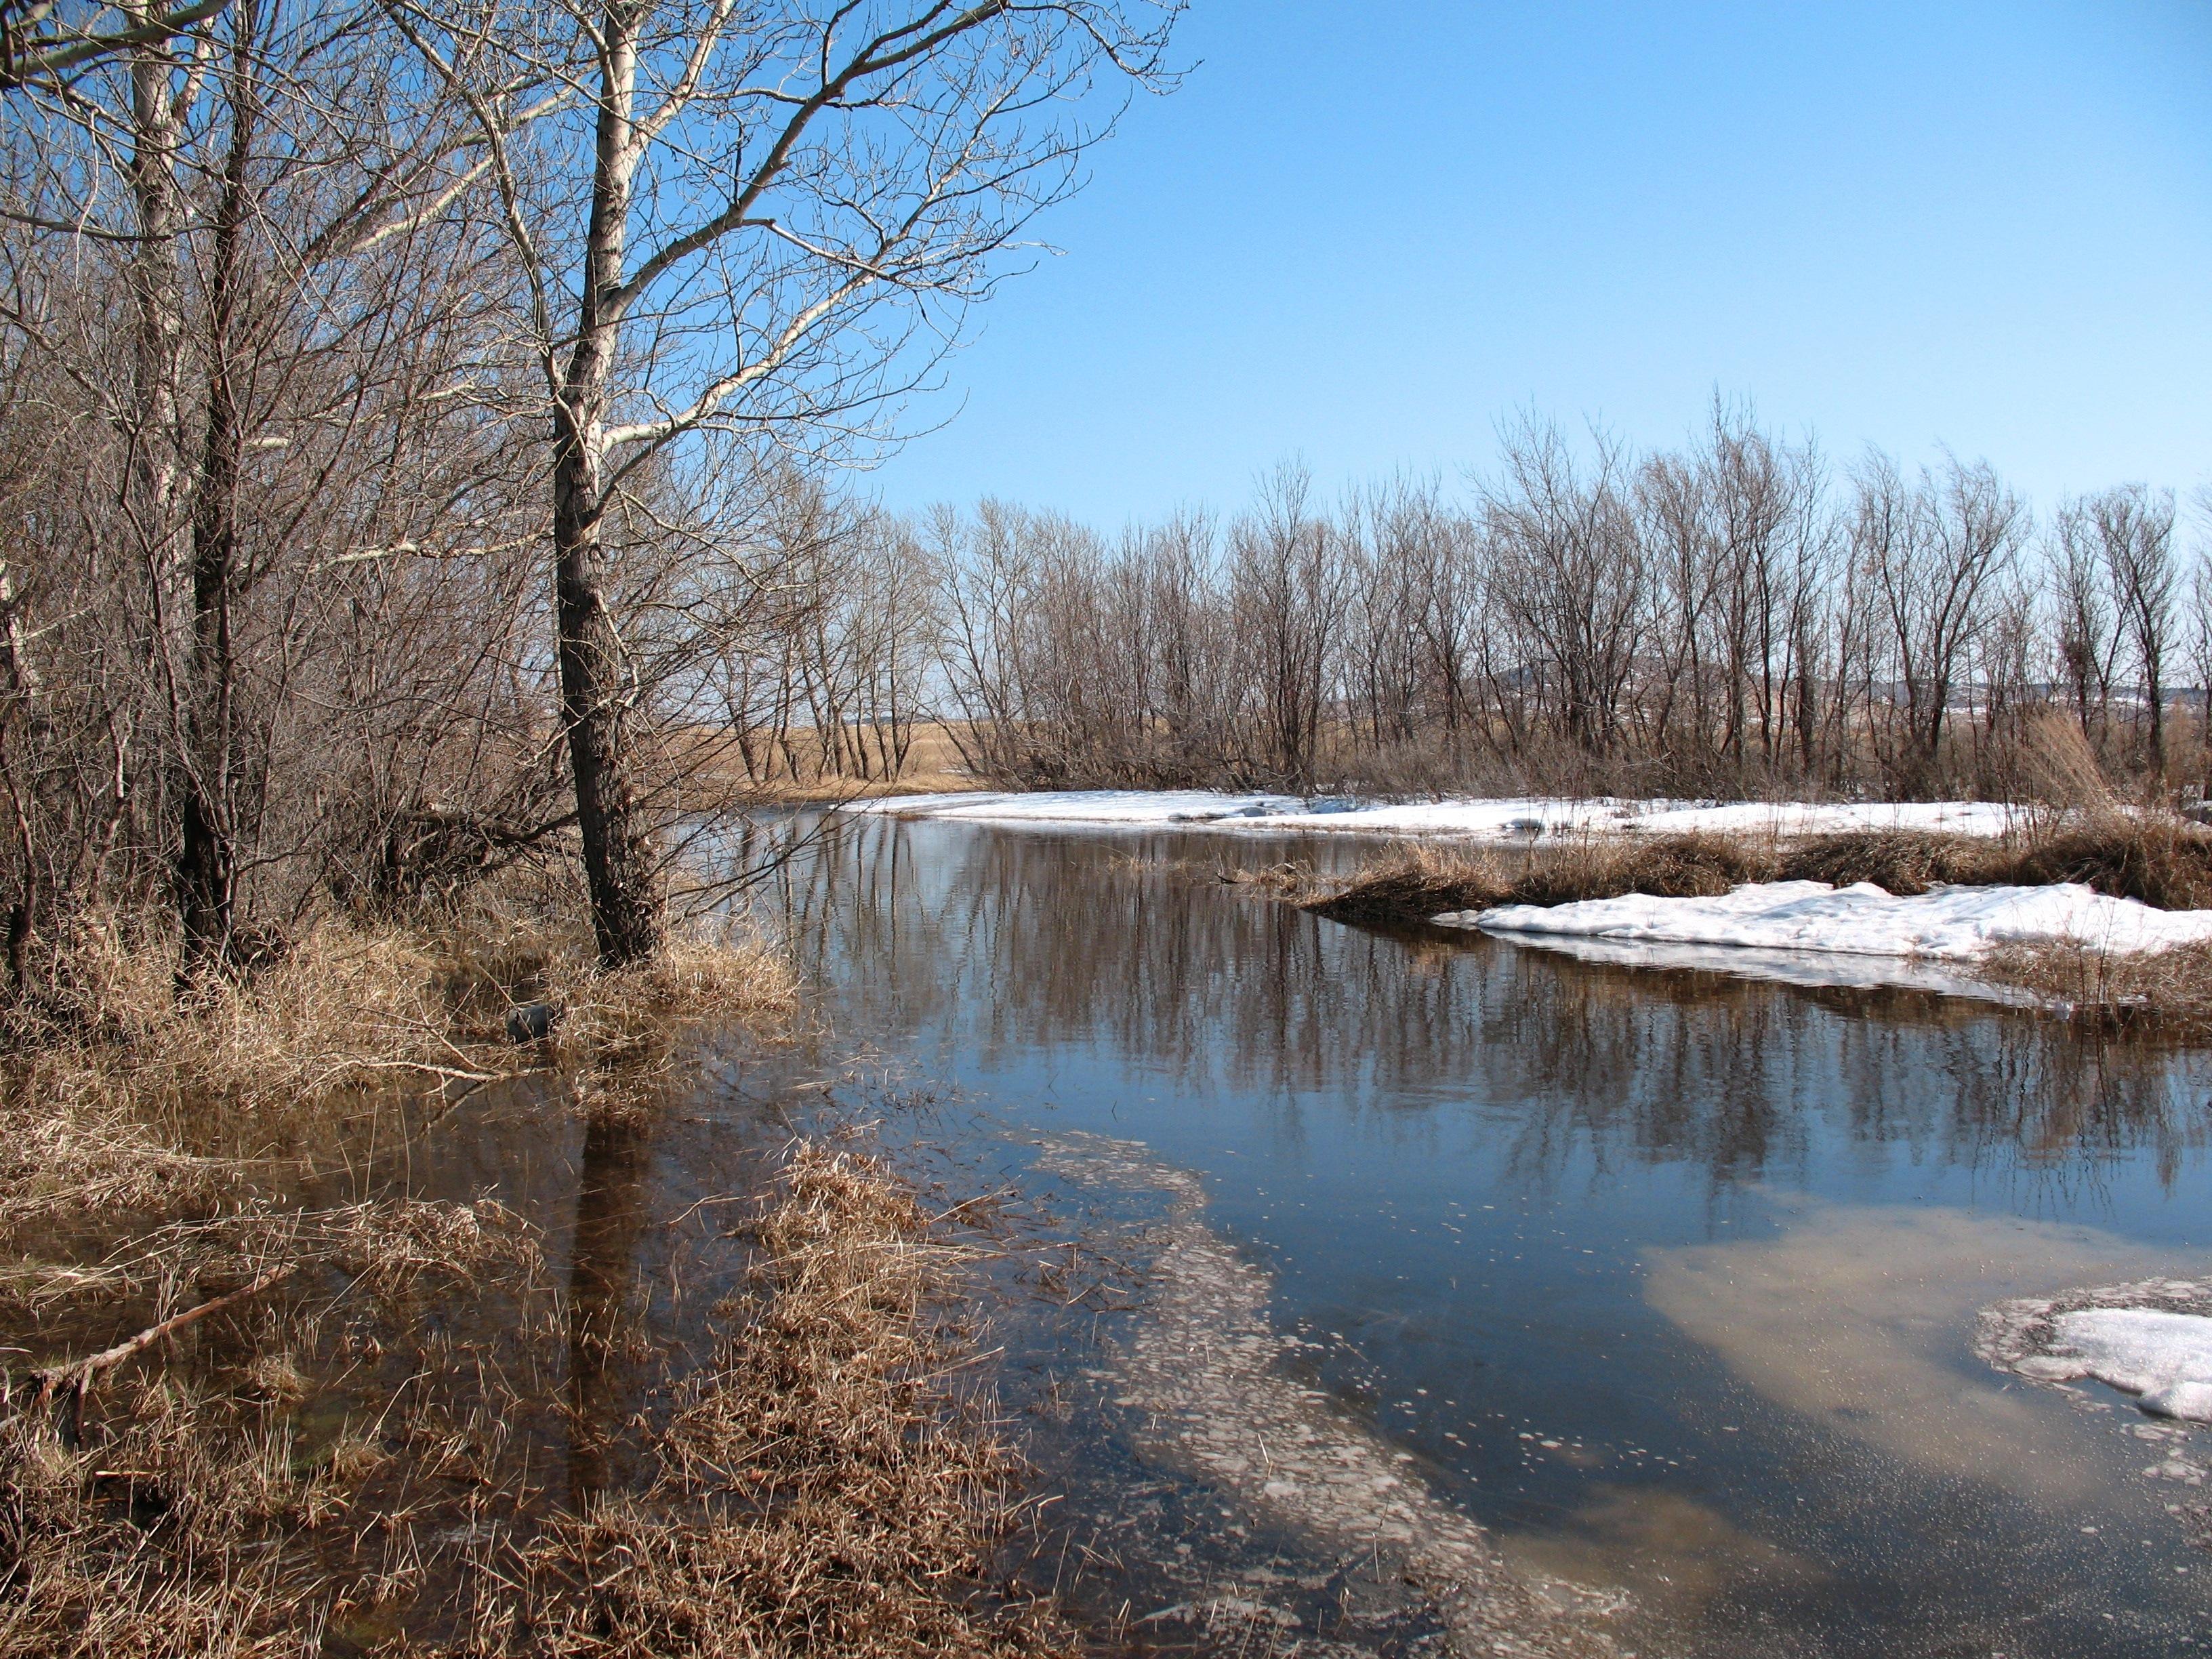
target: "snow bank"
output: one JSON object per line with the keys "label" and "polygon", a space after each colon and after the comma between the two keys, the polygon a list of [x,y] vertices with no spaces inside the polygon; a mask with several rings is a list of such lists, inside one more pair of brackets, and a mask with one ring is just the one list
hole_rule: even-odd
{"label": "snow bank", "polygon": [[1097,790],[915,795],[852,803],[845,811],[907,817],[948,818],[1012,825],[1339,831],[1387,835],[1428,835],[1507,842],[1525,842],[1590,833],[1802,835],[1869,830],[1936,831],[1985,837],[2002,834],[2012,824],[2014,808],[1979,802],[1879,804],[1700,803],[1656,799],[1505,798],[1389,803],[1345,798],[1308,799],[1279,794],[1185,791]]}
{"label": "snow bank", "polygon": [[2170,912],[2099,894],[2084,885],[1943,887],[1918,896],[1898,897],[1869,883],[1838,889],[1816,881],[1746,884],[1715,898],[1665,898],[1638,895],[1544,907],[1522,905],[1438,915],[1436,923],[1516,935],[1572,937],[1638,944],[1717,946],[1770,951],[1833,953],[1972,962],[1997,945],[2069,942],[2117,953],[2154,951],[2212,939],[2212,911]]}
{"label": "snow bank", "polygon": [[[2089,1377],[2133,1396],[2146,1413],[2212,1423],[2212,1285],[2201,1280],[2160,1279],[2068,1292],[2056,1297],[2014,1299],[1984,1310],[1978,1319],[1975,1351],[1991,1364],[2038,1382],[2064,1383]],[[2165,1472],[2200,1485],[2207,1472],[2193,1465]]]}

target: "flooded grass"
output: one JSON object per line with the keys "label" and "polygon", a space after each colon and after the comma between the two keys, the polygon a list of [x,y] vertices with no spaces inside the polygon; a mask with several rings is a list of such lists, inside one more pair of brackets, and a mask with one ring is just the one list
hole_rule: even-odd
{"label": "flooded grass", "polygon": [[556,1587],[536,1614],[556,1622],[544,1651],[600,1654],[971,1656],[980,1659],[1072,1653],[1073,1637],[1043,1603],[991,1599],[978,1589],[1016,1503],[1020,1461],[999,1429],[989,1395],[963,1378],[974,1359],[952,1273],[962,1249],[942,1240],[910,1188],[876,1159],[804,1142],[794,1147],[755,1233],[760,1254],[744,1287],[721,1316],[725,1329],[708,1364],[683,1384],[649,1483],[562,1522],[530,1559],[536,1583]]}
{"label": "flooded grass", "polygon": [[0,1434],[0,1650],[21,1654],[345,1653],[1047,1656],[1073,1650],[1048,1604],[986,1591],[990,1553],[1018,1510],[1022,1465],[979,1381],[958,1277],[964,1255],[896,1174],[851,1148],[792,1144],[768,1195],[703,1231],[692,1266],[736,1288],[688,1322],[697,1340],[653,1331],[596,1255],[619,1214],[580,1215],[567,1281],[548,1270],[538,1230],[500,1205],[382,1204],[289,1218],[258,1212],[177,1230],[143,1260],[190,1251],[191,1296],[228,1298],[209,1318],[126,1356],[20,1375]]}
{"label": "flooded grass", "polygon": [[[664,1228],[658,1284],[633,1259],[651,1223],[641,1206],[654,1142],[713,1060],[697,1034],[789,1024],[795,983],[784,957],[744,938],[690,941],[641,971],[602,974],[560,934],[482,916],[451,931],[326,927],[249,979],[178,998],[158,956],[115,926],[90,926],[40,1001],[13,1011],[0,1168],[0,1304],[12,1334],[0,1422],[0,1650],[28,1655],[357,1653],[1047,1655],[1068,1650],[1048,1607],[981,1592],[987,1556],[1018,1506],[1018,1462],[973,1376],[955,1280],[962,1253],[889,1168],[852,1150],[792,1144],[772,1184],[702,1200]],[[454,1195],[471,1133],[489,1133],[501,1174],[582,1134],[575,1194]],[[548,1007],[544,1039],[514,1042],[509,1013]]]}

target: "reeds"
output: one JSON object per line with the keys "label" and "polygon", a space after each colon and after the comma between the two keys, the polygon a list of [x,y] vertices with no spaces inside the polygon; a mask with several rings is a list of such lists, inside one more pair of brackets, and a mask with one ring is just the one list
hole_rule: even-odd
{"label": "reeds", "polygon": [[988,1396],[960,1382],[975,1346],[957,1320],[958,1250],[939,1238],[910,1188],[874,1159],[800,1142],[756,1228],[762,1256],[748,1284],[727,1308],[725,1333],[708,1366],[684,1385],[681,1406],[659,1449],[659,1477],[645,1490],[608,1501],[556,1531],[536,1559],[538,1587],[561,1586],[533,1611],[547,1653],[629,1659],[817,1655],[848,1659],[1003,1659],[1073,1652],[1071,1638],[1048,1607],[987,1592],[990,1554],[1014,1516],[1019,1461],[996,1428]]}
{"label": "reeds", "polygon": [[1994,952],[1980,964],[1984,975],[2033,992],[2042,1003],[2081,1024],[2106,1030],[2153,1027],[2164,1037],[2200,1040],[2212,1034],[2212,945],[2191,945],[2152,953],[2115,953],[2077,944],[2007,947]]}

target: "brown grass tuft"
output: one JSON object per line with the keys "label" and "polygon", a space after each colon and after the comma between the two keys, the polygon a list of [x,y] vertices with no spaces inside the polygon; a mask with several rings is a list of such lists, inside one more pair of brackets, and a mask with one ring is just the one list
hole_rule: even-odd
{"label": "brown grass tuft", "polygon": [[1986,976],[2029,990],[2046,1005],[2085,1025],[2110,1030],[2153,1025],[2164,1037],[2202,1039],[2212,1034],[2212,945],[2191,945],[2153,953],[2112,953],[2075,944],[2009,947],[1992,953],[1980,966]]}
{"label": "brown grass tuft", "polygon": [[[430,927],[331,921],[318,924],[269,967],[239,982],[216,982],[179,1000],[170,969],[174,950],[111,917],[87,917],[59,957],[52,994],[0,1014],[0,1235],[76,1213],[174,1212],[207,1206],[246,1183],[252,1164],[273,1157],[312,1157],[335,1101],[477,1084],[559,1063],[603,1091],[617,1080],[639,1087],[674,1054],[681,1034],[706,1022],[780,1017],[796,1003],[797,981],[786,956],[760,939],[731,932],[679,938],[653,963],[617,973],[599,970],[581,933],[480,913]],[[520,1003],[544,1001],[557,1011],[553,1046],[519,1045],[507,1036],[507,1016]]]}
{"label": "brown grass tuft", "polygon": [[1765,865],[1743,845],[1723,838],[1699,836],[1649,840],[1595,836],[1534,851],[1455,848],[1418,843],[1395,850],[1333,890],[1305,901],[1307,907],[1334,920],[1388,924],[1417,923],[1449,911],[1519,903],[1551,904],[1641,892],[1666,896],[1711,896],[1746,881],[1761,879]]}
{"label": "brown grass tuft", "polygon": [[957,1385],[973,1340],[951,1321],[958,1250],[939,1241],[909,1187],[872,1158],[800,1142],[756,1230],[763,1259],[727,1311],[726,1330],[709,1365],[684,1386],[682,1403],[660,1447],[660,1475],[648,1489],[606,1502],[556,1533],[535,1561],[540,1580],[568,1587],[531,1617],[551,1629],[547,1652],[638,1659],[678,1654],[709,1658],[810,1654],[862,1659],[1000,1658],[1069,1653],[1073,1643],[1048,1609],[984,1594],[992,1552],[1013,1516],[1019,1461],[994,1429],[988,1398]]}

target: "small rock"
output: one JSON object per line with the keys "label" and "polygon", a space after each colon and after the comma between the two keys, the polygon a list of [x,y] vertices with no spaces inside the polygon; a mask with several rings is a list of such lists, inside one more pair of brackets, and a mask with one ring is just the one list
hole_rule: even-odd
{"label": "small rock", "polygon": [[519,1045],[544,1040],[549,1036],[556,1018],[556,1011],[550,1002],[538,1001],[517,1006],[507,1012],[505,1022],[506,1034],[509,1041]]}

